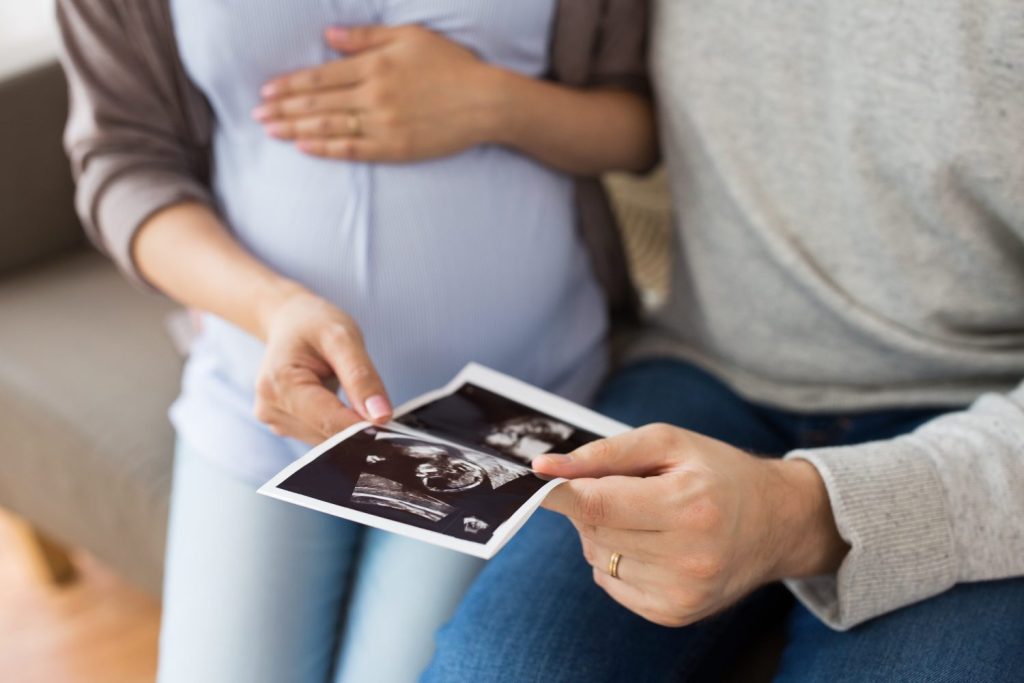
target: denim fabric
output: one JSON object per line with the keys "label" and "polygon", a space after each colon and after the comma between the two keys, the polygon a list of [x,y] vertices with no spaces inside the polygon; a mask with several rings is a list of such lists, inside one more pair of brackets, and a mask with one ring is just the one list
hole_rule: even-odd
{"label": "denim fabric", "polygon": [[162,683],[365,683],[406,683],[416,678],[432,656],[434,630],[449,618],[481,565],[475,558],[312,511],[260,495],[250,486],[179,441],[176,454],[161,635],[158,681]]}
{"label": "denim fabric", "polygon": [[794,609],[788,620],[789,641],[775,680],[779,683],[859,683],[865,681],[893,681],[921,683],[997,683],[1024,680],[1024,579],[1018,579],[959,585],[946,593],[867,622],[847,632],[832,631],[801,606]]}
{"label": "denim fabric", "polygon": [[[606,681],[720,680],[744,655],[745,647],[765,631],[785,632],[788,642],[777,678],[786,681],[943,680],[976,681],[1018,680],[1024,668],[1024,579],[960,586],[932,600],[892,613],[845,633],[830,630],[794,601],[780,585],[765,587],[723,614],[679,630],[656,626],[621,608],[592,583],[574,528],[561,516],[541,510],[479,576],[451,622],[439,632],[436,656],[422,679],[429,682],[492,681]],[[939,409],[892,410],[855,414],[796,414],[746,402],[704,371],[674,360],[651,360],[628,367],[610,380],[598,399],[598,410],[633,425],[662,421],[689,428],[763,455],[779,456],[794,448],[847,444],[889,438],[911,430],[943,411]]]}

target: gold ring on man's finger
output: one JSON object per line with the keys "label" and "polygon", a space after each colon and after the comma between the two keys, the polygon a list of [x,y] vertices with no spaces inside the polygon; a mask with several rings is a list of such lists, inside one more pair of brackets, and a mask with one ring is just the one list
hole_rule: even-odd
{"label": "gold ring on man's finger", "polygon": [[619,577],[618,573],[619,565],[622,555],[618,552],[613,552],[610,558],[608,566],[608,572],[611,577],[618,579]]}

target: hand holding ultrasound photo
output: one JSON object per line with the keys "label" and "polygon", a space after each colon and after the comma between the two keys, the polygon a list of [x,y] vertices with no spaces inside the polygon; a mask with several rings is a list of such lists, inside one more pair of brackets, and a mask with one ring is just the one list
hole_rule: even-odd
{"label": "hand holding ultrasound photo", "polygon": [[448,386],[420,397],[399,408],[393,421],[384,427],[362,422],[332,437],[276,475],[260,489],[260,493],[315,510],[487,559],[493,556],[535,511],[547,493],[564,480],[545,480],[531,472],[530,460],[549,451],[567,453],[590,441],[625,431],[628,427],[564,399],[482,366],[470,363]]}

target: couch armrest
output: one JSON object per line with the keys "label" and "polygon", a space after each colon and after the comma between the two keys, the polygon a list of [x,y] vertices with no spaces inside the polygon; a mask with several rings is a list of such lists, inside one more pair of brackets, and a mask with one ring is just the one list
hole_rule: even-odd
{"label": "couch armrest", "polygon": [[0,273],[41,261],[52,255],[83,243],[83,233],[74,212],[73,189],[68,162],[62,148],[61,139],[67,111],[66,85],[59,65],[54,61],[0,79],[0,212]]}

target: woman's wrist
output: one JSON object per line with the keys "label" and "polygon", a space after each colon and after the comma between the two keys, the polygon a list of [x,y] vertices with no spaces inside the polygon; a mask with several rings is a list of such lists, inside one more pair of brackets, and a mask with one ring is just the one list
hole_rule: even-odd
{"label": "woman's wrist", "polygon": [[480,104],[482,137],[478,142],[505,145],[556,169],[573,174],[593,176],[612,170],[645,170],[653,163],[657,156],[653,114],[649,100],[633,93],[612,89],[579,89],[481,63],[475,96]]}
{"label": "woman's wrist", "polygon": [[[557,116],[561,117],[560,101],[555,97],[561,87],[542,80],[525,76],[519,73],[482,63],[480,84],[481,101],[485,103],[483,120],[486,142],[503,145],[530,153],[528,148],[531,135],[531,126],[536,126],[545,113],[557,112]],[[547,106],[548,111],[537,114]]]}
{"label": "woman's wrist", "polygon": [[256,334],[261,340],[266,341],[268,337],[274,320],[278,312],[297,297],[313,296],[310,292],[298,283],[283,277],[271,276],[258,286],[254,294],[255,308]]}
{"label": "woman's wrist", "polygon": [[508,89],[513,86],[508,71],[490,64],[481,62],[473,67],[466,90],[473,99],[469,108],[471,134],[477,144],[507,144],[508,133],[507,129],[513,114],[513,97],[509,96]]}

